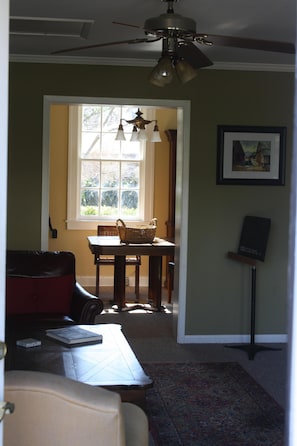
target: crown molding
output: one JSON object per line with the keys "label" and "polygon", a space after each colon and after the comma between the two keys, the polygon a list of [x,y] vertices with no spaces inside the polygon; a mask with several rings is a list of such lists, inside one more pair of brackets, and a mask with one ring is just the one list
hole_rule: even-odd
{"label": "crown molding", "polygon": [[64,64],[70,64],[93,65],[102,65],[125,66],[133,66],[152,67],[156,65],[156,60],[150,59],[121,58],[81,57],[71,56],[39,55],[10,54],[10,62],[33,63],[41,63]]}
{"label": "crown molding", "polygon": [[283,72],[295,72],[295,64],[278,64],[256,63],[251,63],[229,62],[214,62],[213,66],[208,67],[208,69],[226,70],[245,71],[260,71]]}
{"label": "crown molding", "polygon": [[[9,62],[28,63],[36,63],[67,64],[93,65],[122,66],[154,67],[156,64],[156,59],[115,58],[104,58],[84,57],[62,56],[34,55],[14,54],[10,54]],[[283,72],[295,72],[295,64],[272,64],[229,62],[214,62],[213,65],[204,69],[226,70],[243,71],[260,71]]]}

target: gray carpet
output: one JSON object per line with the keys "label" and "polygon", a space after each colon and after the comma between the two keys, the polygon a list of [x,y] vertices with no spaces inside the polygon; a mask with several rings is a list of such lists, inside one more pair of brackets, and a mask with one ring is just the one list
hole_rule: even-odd
{"label": "gray carpet", "polygon": [[[230,349],[221,344],[177,344],[172,334],[172,320],[171,305],[166,304],[166,291],[164,295],[164,301],[169,311],[168,313],[160,313],[128,312],[116,313],[111,310],[110,300],[112,296],[110,289],[104,289],[102,295],[105,305],[106,312],[98,317],[97,323],[118,323],[122,325],[122,329],[137,357],[141,363],[156,362],[237,362],[272,396],[282,407],[286,407],[287,375],[287,348],[285,344],[271,346],[280,348],[280,351],[265,351],[256,354],[254,360],[249,360],[246,352],[236,349]],[[133,290],[128,290],[128,298],[133,299]],[[144,302],[146,298],[145,290],[142,298]]]}

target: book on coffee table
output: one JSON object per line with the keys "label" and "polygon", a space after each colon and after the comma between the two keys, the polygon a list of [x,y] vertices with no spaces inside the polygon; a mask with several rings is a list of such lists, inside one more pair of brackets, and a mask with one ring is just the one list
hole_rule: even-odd
{"label": "book on coffee table", "polygon": [[86,345],[91,344],[102,343],[103,339],[102,335],[93,332],[78,326],[71,326],[62,328],[54,329],[50,329],[46,330],[46,335],[51,338],[64,344],[70,346]]}

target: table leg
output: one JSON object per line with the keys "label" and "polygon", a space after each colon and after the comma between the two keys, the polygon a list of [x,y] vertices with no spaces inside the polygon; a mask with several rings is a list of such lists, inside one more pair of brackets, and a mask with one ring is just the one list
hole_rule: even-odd
{"label": "table leg", "polygon": [[96,275],[96,285],[95,294],[98,298],[99,296],[99,267],[96,261],[96,257],[97,258],[95,255],[95,259]]}
{"label": "table leg", "polygon": [[162,283],[162,256],[149,256],[149,286],[148,295],[149,299],[157,309],[157,311],[161,311],[161,305]]}
{"label": "table leg", "polygon": [[125,306],[125,286],[126,264],[126,260],[125,256],[115,256],[114,277],[114,299],[115,303],[118,307],[118,310],[121,311]]}

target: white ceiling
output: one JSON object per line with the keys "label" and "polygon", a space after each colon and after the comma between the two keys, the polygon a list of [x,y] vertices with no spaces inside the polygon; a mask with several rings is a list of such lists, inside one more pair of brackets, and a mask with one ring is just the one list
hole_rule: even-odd
{"label": "white ceiling", "polygon": [[[87,39],[80,37],[37,35],[10,35],[10,56],[16,59],[31,60],[40,56],[47,59],[67,61],[74,58],[78,61],[87,58],[95,63],[107,58],[117,59],[125,64],[141,64],[154,65],[161,55],[161,42],[136,44],[124,44],[62,54],[53,56],[51,52],[66,48],[145,37],[144,32],[141,28],[147,18],[157,16],[166,12],[167,4],[159,0],[21,0],[10,0],[10,15],[16,17],[71,19],[93,22]],[[271,40],[295,43],[296,19],[295,0],[181,0],[174,4],[175,12],[195,20],[197,25],[196,32],[258,39]],[[294,55],[217,46],[207,47],[198,46],[213,62],[294,65]],[[76,29],[80,23],[59,23],[59,31],[66,32],[66,25],[73,25]],[[137,28],[113,24],[112,20],[141,26]],[[33,30],[31,22],[29,29]]]}

